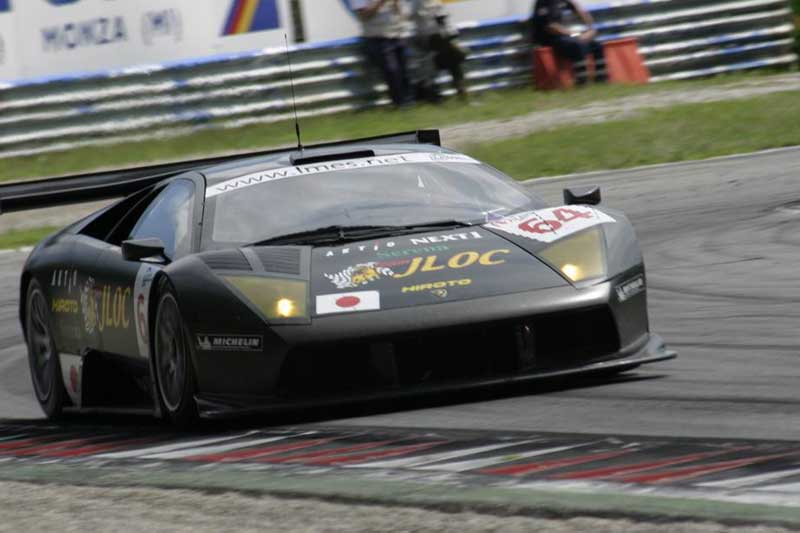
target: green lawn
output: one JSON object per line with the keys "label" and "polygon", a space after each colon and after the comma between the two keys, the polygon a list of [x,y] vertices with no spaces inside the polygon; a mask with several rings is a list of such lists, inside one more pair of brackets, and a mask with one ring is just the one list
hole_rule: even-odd
{"label": "green lawn", "polygon": [[[304,143],[360,137],[424,128],[440,127],[467,122],[509,118],[537,111],[570,107],[637,94],[644,94],[730,83],[763,78],[769,71],[722,76],[707,80],[655,84],[644,86],[600,85],[567,92],[540,92],[525,88],[490,92],[473,97],[473,105],[465,106],[456,99],[450,99],[441,105],[422,105],[400,111],[381,109],[319,117],[302,120]],[[92,147],[28,157],[0,159],[0,180],[46,177],[73,174],[100,168],[116,168],[156,161],[176,160],[212,155],[225,152],[261,149],[271,147],[292,146],[295,142],[293,125],[284,122],[224,130],[203,130],[191,135],[167,140],[156,140],[101,147]]]}
{"label": "green lawn", "polygon": [[605,169],[617,169],[642,165],[698,159],[778,147],[800,145],[800,93],[795,91],[736,101],[676,106],[668,109],[649,111],[636,118],[590,125],[564,127],[510,140],[474,145],[467,148],[468,153],[491,164],[518,179]]}
{"label": "green lawn", "polygon": [[34,244],[58,230],[60,228],[52,227],[43,227],[26,230],[13,230],[0,234],[0,249],[13,249]]}

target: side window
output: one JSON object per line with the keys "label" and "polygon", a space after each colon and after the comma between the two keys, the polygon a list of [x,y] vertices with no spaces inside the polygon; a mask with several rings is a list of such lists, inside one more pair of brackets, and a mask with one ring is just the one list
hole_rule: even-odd
{"label": "side window", "polygon": [[[79,233],[93,238],[103,240],[118,245],[128,234],[130,229],[146,207],[145,199],[153,193],[153,188],[151,187],[135,193],[112,205],[92,219],[81,229]],[[125,230],[121,230],[121,227],[129,217],[134,217]],[[120,238],[114,239],[117,233],[121,233]]]}
{"label": "side window", "polygon": [[165,245],[165,252],[168,257],[173,258],[189,253],[191,246],[191,226],[194,203],[194,184],[187,180],[179,180],[166,187],[150,204],[129,235],[128,239],[160,238]]}

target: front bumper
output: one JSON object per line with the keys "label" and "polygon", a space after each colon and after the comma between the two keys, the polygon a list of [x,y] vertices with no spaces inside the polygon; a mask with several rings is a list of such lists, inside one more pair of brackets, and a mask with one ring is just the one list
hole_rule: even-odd
{"label": "front bumper", "polygon": [[195,397],[201,416],[208,419],[269,413],[291,409],[300,409],[325,405],[338,405],[422,396],[427,394],[442,393],[488,387],[500,387],[518,383],[526,383],[565,377],[620,372],[632,369],[641,365],[673,359],[677,356],[676,352],[669,350],[660,336],[653,334],[647,334],[633,344],[626,347],[606,359],[575,367],[494,377],[483,379],[419,385],[397,389],[333,395],[321,399],[303,400],[286,400],[270,396],[207,394],[200,394]]}
{"label": "front bumper", "polygon": [[[620,302],[615,290],[620,284],[644,273],[639,267],[606,282],[583,288],[566,286],[422,306],[314,318],[312,324],[277,326],[264,330],[264,351],[236,353],[195,352],[195,363],[199,392],[203,398],[219,397],[272,398],[277,402],[294,388],[290,384],[309,384],[309,389],[318,396],[333,395],[347,389],[346,379],[337,380],[336,375],[347,377],[360,372],[357,362],[367,352],[393,350],[399,361],[412,361],[411,378],[403,379],[401,367],[399,381],[393,383],[385,380],[379,384],[404,387],[428,380],[422,367],[426,361],[450,358],[442,364],[458,369],[469,355],[478,353],[491,361],[499,361],[485,373],[493,377],[512,373],[521,374],[530,369],[524,362],[511,369],[515,363],[501,360],[503,356],[518,341],[509,337],[509,328],[531,327],[535,334],[536,351],[551,361],[538,371],[545,372],[592,364],[636,352],[649,333],[646,291]],[[317,369],[327,364],[324,387],[316,388],[312,380],[306,380],[303,371],[309,357],[316,357]],[[481,381],[482,376],[468,369],[453,375],[438,368],[437,381]],[[486,342],[486,338],[499,331],[502,343]]]}
{"label": "front bumper", "polygon": [[475,323],[492,322],[512,318],[557,313],[570,310],[608,305],[612,295],[613,282],[606,282],[582,289],[576,289],[570,285],[460,301],[446,302],[430,305],[399,308],[356,314],[334,315],[314,318],[310,326],[276,326],[271,329],[288,345],[335,342],[371,337],[409,333],[420,331],[453,327]]}

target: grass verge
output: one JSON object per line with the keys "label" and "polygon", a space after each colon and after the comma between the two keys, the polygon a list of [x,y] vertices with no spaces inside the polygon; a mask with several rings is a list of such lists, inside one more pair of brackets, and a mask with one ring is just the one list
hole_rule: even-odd
{"label": "grass verge", "polygon": [[470,146],[466,150],[470,155],[489,163],[517,179],[607,169],[618,169],[643,165],[701,159],[800,144],[800,94],[794,91],[735,101],[674,106],[668,109],[648,111],[635,118],[589,125],[563,127],[519,138]]}
{"label": "grass verge", "polygon": [[0,250],[7,249],[14,249],[35,244],[44,238],[58,230],[60,228],[48,226],[34,229],[16,230],[9,230],[8,232],[0,234]]}
{"label": "grass verge", "polygon": [[[605,85],[592,86],[578,91],[539,92],[526,88],[489,92],[473,97],[473,105],[466,107],[454,98],[436,106],[423,104],[400,112],[388,109],[377,109],[361,112],[316,117],[302,120],[304,143],[369,136],[422,128],[440,127],[463,123],[511,118],[537,111],[575,107],[595,102],[635,95],[695,89],[710,86],[764,79],[770,71],[722,76],[706,80],[663,83],[643,86]],[[294,128],[289,122],[244,127],[236,129],[206,129],[187,136],[170,139],[159,139],[101,147],[90,147],[26,157],[0,159],[0,181],[14,179],[55,176],[78,173],[99,168],[118,168],[147,162],[186,159],[233,151],[241,151],[294,144]]]}

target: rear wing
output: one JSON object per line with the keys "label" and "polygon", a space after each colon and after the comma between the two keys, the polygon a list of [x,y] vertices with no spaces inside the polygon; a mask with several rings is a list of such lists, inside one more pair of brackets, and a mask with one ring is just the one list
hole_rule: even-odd
{"label": "rear wing", "polygon": [[[188,171],[199,170],[209,167],[246,158],[295,152],[297,147],[264,151],[125,169],[48,179],[12,183],[0,185],[0,214],[10,212],[109,199],[126,196],[151,185]],[[439,130],[419,130],[410,132],[325,143],[303,147],[308,150],[362,144],[427,144],[441,146]]]}

